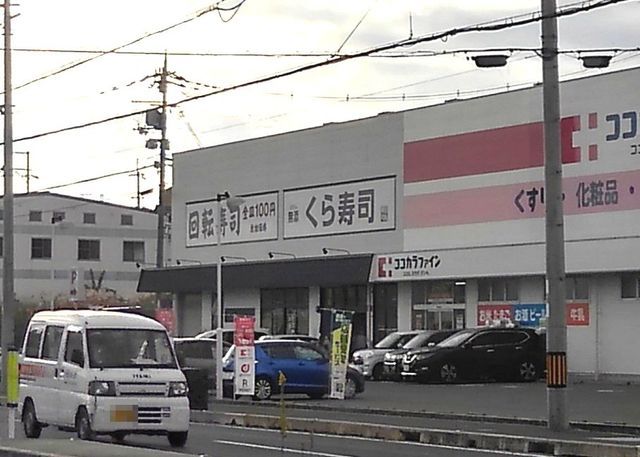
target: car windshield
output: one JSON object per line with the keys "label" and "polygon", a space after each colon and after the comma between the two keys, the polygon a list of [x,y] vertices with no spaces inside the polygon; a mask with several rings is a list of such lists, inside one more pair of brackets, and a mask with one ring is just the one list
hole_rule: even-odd
{"label": "car windshield", "polygon": [[89,364],[93,368],[178,368],[171,348],[171,344],[166,332],[161,330],[137,329],[92,329],[87,331],[87,339],[89,354]]}
{"label": "car windshield", "polygon": [[458,346],[468,339],[472,335],[476,332],[470,331],[461,331],[440,342],[435,346],[442,347],[454,347]]}
{"label": "car windshield", "polygon": [[374,346],[377,349],[393,349],[402,347],[408,341],[415,336],[415,334],[411,334],[391,333],[385,337]]}
{"label": "car windshield", "polygon": [[423,333],[425,334],[421,334],[417,335],[408,341],[403,347],[403,348],[408,349],[414,349],[422,347],[424,344],[432,335],[431,333]]}

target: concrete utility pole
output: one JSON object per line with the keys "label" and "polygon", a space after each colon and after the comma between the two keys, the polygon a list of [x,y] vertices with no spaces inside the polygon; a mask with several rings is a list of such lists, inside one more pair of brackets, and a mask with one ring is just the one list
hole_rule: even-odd
{"label": "concrete utility pole", "polygon": [[161,138],[160,147],[160,174],[158,215],[157,238],[157,252],[156,265],[159,269],[164,266],[164,243],[165,221],[165,179],[166,139],[166,121],[167,99],[166,95],[167,89],[167,56],[165,53],[164,62],[159,87],[159,89],[162,94],[162,103],[160,115]]}
{"label": "concrete utility pole", "polygon": [[[4,238],[2,319],[1,328],[2,332],[0,345],[4,356],[2,364],[2,373],[8,373],[8,352],[9,346],[13,346],[14,342],[15,311],[14,286],[14,213],[13,190],[13,149],[12,116],[11,51],[11,25],[10,0],[4,0],[4,88],[5,93],[4,100],[4,196],[3,200],[4,208],[4,217],[3,232]],[[0,394],[5,400],[8,394],[6,380],[7,376],[3,376],[0,385]]]}
{"label": "concrete utility pole", "polygon": [[567,361],[566,356],[567,344],[565,308],[565,260],[562,179],[562,168],[560,134],[560,105],[558,63],[556,0],[541,0],[542,22],[543,94],[544,137],[545,159],[545,184],[546,202],[545,206],[546,248],[546,277],[548,285],[547,365],[547,383],[548,425],[550,429],[557,431],[568,429],[567,402]]}

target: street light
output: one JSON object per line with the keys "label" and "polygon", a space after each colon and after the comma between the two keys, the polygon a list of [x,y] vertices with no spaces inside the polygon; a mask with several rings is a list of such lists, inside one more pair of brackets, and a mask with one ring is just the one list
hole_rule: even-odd
{"label": "street light", "polygon": [[229,260],[234,260],[247,261],[249,260],[245,257],[239,256],[234,256],[227,255],[219,257],[222,263],[226,262]]}
{"label": "street light", "polygon": [[182,265],[182,263],[187,262],[198,264],[202,264],[203,263],[199,260],[189,259],[180,258],[175,261],[177,265]]}
{"label": "street light", "polygon": [[[217,301],[216,318],[217,322],[216,335],[216,398],[219,400],[223,399],[223,372],[222,368],[223,348],[223,334],[222,321],[223,317],[222,282],[222,256],[218,255],[216,272],[217,276],[216,285],[217,289],[216,293]],[[230,211],[236,211],[244,202],[244,198],[231,196],[229,192],[225,191],[224,193],[218,193],[215,198],[216,204],[216,211],[215,228],[217,241],[216,245],[219,252],[221,245],[221,216],[222,212],[221,203],[225,202]]]}

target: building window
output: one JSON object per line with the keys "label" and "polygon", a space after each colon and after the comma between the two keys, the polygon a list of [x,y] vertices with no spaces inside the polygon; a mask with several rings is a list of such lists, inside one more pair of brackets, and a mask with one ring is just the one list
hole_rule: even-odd
{"label": "building window", "polygon": [[100,240],[88,240],[78,240],[78,260],[100,260]]}
{"label": "building window", "polygon": [[42,211],[35,211],[33,210],[29,212],[29,221],[32,222],[41,222],[42,220]]}
{"label": "building window", "polygon": [[478,300],[482,302],[501,301],[499,302],[510,301],[517,301],[519,296],[518,291],[518,279],[511,279],[495,278],[493,279],[483,279],[478,281]]}
{"label": "building window", "polygon": [[288,288],[286,289],[265,289],[261,290],[260,304],[261,304],[261,326],[268,329],[273,334],[309,334],[309,320],[308,289],[304,288]]}
{"label": "building window", "polygon": [[0,257],[3,257],[4,245],[4,241],[3,237],[0,237]]}
{"label": "building window", "polygon": [[233,324],[235,316],[255,316],[255,308],[224,308],[224,322]]}
{"label": "building window", "polygon": [[65,212],[59,211],[55,211],[53,212],[52,223],[59,222],[65,220],[66,217]]}
{"label": "building window", "polygon": [[144,242],[142,241],[123,241],[123,262],[145,262]]}
{"label": "building window", "polygon": [[566,276],[566,300],[588,300],[589,296],[589,284],[586,276]]}
{"label": "building window", "polygon": [[621,275],[621,298],[640,298],[640,275],[636,273],[629,273]]}
{"label": "building window", "polygon": [[466,300],[465,295],[466,281],[420,281],[418,282],[413,282],[411,286],[412,294],[412,304],[441,304],[445,303],[464,304]]}
{"label": "building window", "polygon": [[51,250],[52,242],[51,238],[32,238],[31,243],[31,259],[51,259]]}
{"label": "building window", "polygon": [[94,213],[83,213],[83,223],[86,224],[95,224],[96,222],[96,214]]}
{"label": "building window", "polygon": [[4,220],[4,210],[2,209],[0,209],[0,220]]}
{"label": "building window", "polygon": [[133,224],[133,215],[127,214],[122,214],[121,217],[121,225],[126,226],[132,226]]}

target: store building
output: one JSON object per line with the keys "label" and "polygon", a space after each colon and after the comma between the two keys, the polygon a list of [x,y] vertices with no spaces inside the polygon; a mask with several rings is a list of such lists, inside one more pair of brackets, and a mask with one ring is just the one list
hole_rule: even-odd
{"label": "store building", "polygon": [[[507,317],[521,325],[539,326],[545,315],[545,274],[542,86],[444,104],[176,154],[174,158],[173,221],[173,258],[191,258],[192,265],[143,271],[138,290],[173,292],[180,334],[192,334],[215,326],[215,260],[226,255],[223,278],[225,316],[235,312],[256,314],[258,325],[275,332],[319,332],[321,309],[335,307],[351,309],[357,313],[356,338],[372,343],[394,329],[427,328],[458,328],[482,325],[495,318]],[[591,375],[640,376],[640,354],[629,350],[640,322],[640,234],[640,132],[637,125],[640,112],[639,69],[631,69],[561,83],[561,115],[567,286],[568,358],[570,371]],[[234,213],[222,205],[220,247],[215,236],[216,194],[227,191],[245,199]],[[202,281],[177,280],[198,276]]]}

